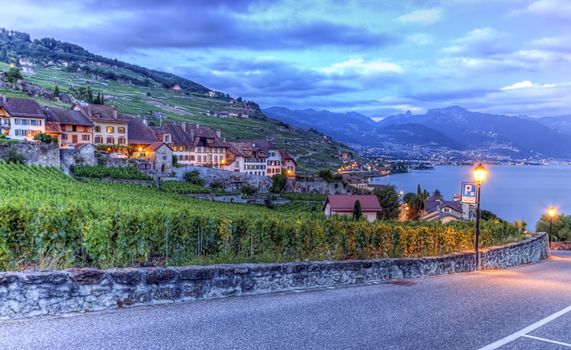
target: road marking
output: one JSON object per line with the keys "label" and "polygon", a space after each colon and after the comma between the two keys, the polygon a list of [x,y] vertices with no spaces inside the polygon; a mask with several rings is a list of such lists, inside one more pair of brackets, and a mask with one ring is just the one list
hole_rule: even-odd
{"label": "road marking", "polygon": [[522,337],[530,338],[533,339],[545,342],[556,344],[568,347],[571,347],[571,344],[561,342],[544,338],[528,335],[523,335]]}
{"label": "road marking", "polygon": [[496,349],[517,339],[531,332],[536,329],[541,327],[547,324],[571,311],[571,305],[545,318],[506,337],[488,345],[481,348],[478,350],[492,350]]}

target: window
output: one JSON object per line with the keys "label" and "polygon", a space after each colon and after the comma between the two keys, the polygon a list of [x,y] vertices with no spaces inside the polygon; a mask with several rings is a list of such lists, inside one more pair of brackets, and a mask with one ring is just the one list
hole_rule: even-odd
{"label": "window", "polygon": [[111,126],[107,126],[106,128],[106,132],[109,134],[114,133],[114,127]]}
{"label": "window", "polygon": [[90,141],[90,135],[82,135],[82,141]]}
{"label": "window", "polygon": [[75,132],[77,132],[77,126],[75,125],[72,126],[72,131]]}
{"label": "window", "polygon": [[101,131],[101,126],[95,126],[95,132],[96,132],[100,133]]}
{"label": "window", "polygon": [[61,139],[63,140],[67,140],[68,139],[68,135],[64,133],[61,135]]}
{"label": "window", "polygon": [[118,133],[123,134],[125,134],[125,127],[118,127]]}
{"label": "window", "polygon": [[99,136],[96,136],[95,139],[95,144],[102,144],[103,142],[103,137]]}
{"label": "window", "polygon": [[118,140],[118,144],[122,145],[126,144],[126,141],[124,137],[119,137]]}
{"label": "window", "polygon": [[190,158],[191,161],[195,161],[195,156],[193,155],[191,155]]}
{"label": "window", "polygon": [[165,143],[170,143],[171,141],[170,134],[164,134],[163,141]]}
{"label": "window", "polygon": [[106,139],[106,143],[109,144],[114,144],[115,142],[113,137],[107,137]]}

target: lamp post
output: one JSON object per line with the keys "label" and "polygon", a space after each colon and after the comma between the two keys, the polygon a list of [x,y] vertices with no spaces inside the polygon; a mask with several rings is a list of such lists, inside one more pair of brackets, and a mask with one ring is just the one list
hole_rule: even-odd
{"label": "lamp post", "polygon": [[481,217],[481,185],[487,176],[487,169],[481,164],[477,164],[473,171],[473,176],[476,184],[476,188],[477,192],[476,197],[477,206],[476,211],[476,224],[475,241],[476,263],[476,270],[481,270],[481,264],[479,250],[480,223]]}
{"label": "lamp post", "polygon": [[552,229],[552,225],[553,219],[557,214],[557,209],[552,207],[553,208],[549,208],[547,213],[549,218],[549,237],[548,235],[549,244],[551,243]]}

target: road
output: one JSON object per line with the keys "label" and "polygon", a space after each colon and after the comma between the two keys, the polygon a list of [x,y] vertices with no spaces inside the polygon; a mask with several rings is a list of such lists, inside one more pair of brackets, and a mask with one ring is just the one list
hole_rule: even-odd
{"label": "road", "polygon": [[481,349],[571,349],[571,252],[554,253],[550,261],[511,269],[416,279],[397,284],[389,283],[248,297],[242,297],[145,307],[64,317],[53,317],[0,323],[0,349]]}

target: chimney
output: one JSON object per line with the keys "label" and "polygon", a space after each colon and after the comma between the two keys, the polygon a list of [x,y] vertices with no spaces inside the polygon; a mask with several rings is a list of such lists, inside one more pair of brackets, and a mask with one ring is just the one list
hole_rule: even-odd
{"label": "chimney", "polygon": [[181,125],[182,129],[186,134],[187,129],[187,125],[186,122],[182,122]]}
{"label": "chimney", "polygon": [[147,119],[143,118],[143,124],[146,126],[148,126],[148,122]]}
{"label": "chimney", "polygon": [[118,119],[118,112],[116,108],[117,107],[113,107],[113,119]]}
{"label": "chimney", "polygon": [[219,138],[221,138],[221,130],[220,129],[216,129],[216,136]]}

